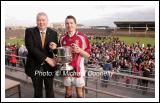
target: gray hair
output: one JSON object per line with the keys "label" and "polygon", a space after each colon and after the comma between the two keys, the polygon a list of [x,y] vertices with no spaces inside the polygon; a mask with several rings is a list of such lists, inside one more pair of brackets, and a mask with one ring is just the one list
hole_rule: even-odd
{"label": "gray hair", "polygon": [[48,17],[47,14],[43,12],[39,12],[37,15],[37,19],[38,21],[38,17],[41,16],[45,16],[47,19],[48,21]]}

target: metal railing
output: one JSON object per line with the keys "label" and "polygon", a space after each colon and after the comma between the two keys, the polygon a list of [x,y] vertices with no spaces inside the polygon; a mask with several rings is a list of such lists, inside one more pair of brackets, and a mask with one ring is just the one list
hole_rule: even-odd
{"label": "metal railing", "polygon": [[[86,93],[88,92],[86,91],[91,91],[96,92],[96,97],[98,97],[98,93],[103,94],[104,94],[120,98],[127,98],[127,96],[116,94],[118,93],[113,93],[104,91],[100,89],[98,89],[98,87],[101,81],[105,80],[101,78],[101,76],[96,78],[90,77],[85,76],[87,77],[85,77],[86,81],[86,86],[84,88]],[[139,76],[132,75],[121,73],[112,72],[112,75],[122,76],[122,77],[126,76],[132,78],[137,79],[150,81],[154,83],[155,81],[155,79],[154,78],[150,78]],[[138,86],[142,88],[151,89],[153,90],[152,93],[154,93],[154,92],[154,88],[145,87],[137,85],[132,84],[128,84],[120,82],[114,81],[113,80],[111,81],[108,80],[110,85],[114,85],[114,83],[119,84],[119,87],[121,83],[121,85],[127,85],[133,87],[134,87]],[[24,66],[23,68],[21,67],[15,67],[6,65],[7,68],[14,70],[19,71],[24,73]],[[87,85],[89,81],[93,81],[96,85],[96,87],[94,88],[90,87]],[[100,72],[104,72],[106,71],[90,68],[86,68],[87,71],[91,70],[90,71]],[[59,80],[55,78],[54,77],[54,81],[58,82],[63,83],[63,81]],[[21,58],[25,59],[26,62],[26,57],[16,56],[16,58],[23,59]],[[121,86],[121,87],[125,87],[126,86]],[[5,55],[8,56],[10,55]],[[137,90],[139,90],[138,88]]]}
{"label": "metal railing", "polygon": [[[151,78],[144,77],[140,76],[131,75],[122,73],[118,73],[113,71],[112,73],[116,75],[123,76],[127,76],[133,78],[142,79],[151,81],[155,81],[155,79]],[[97,72],[104,72],[106,71],[96,69],[88,68],[85,70],[89,70]]]}
{"label": "metal railing", "polygon": [[[96,92],[96,99],[98,97],[98,93],[99,93],[103,94],[108,95],[119,98],[130,98],[127,96],[119,95],[115,93],[107,92],[102,90],[96,89],[98,88],[94,89],[96,88],[91,88],[87,86],[84,87],[85,90],[83,91],[85,95],[86,92],[84,91],[89,90],[95,92]],[[58,79],[55,79],[54,77],[54,81],[61,83],[63,83],[63,81]],[[63,90],[60,91],[63,92],[65,95],[65,91]],[[64,88],[64,87],[63,86],[63,88]]]}

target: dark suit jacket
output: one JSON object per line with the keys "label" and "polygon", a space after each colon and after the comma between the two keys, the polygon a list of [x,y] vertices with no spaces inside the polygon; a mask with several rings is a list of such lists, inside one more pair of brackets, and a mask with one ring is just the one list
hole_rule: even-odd
{"label": "dark suit jacket", "polygon": [[[35,68],[45,61],[45,59],[47,56],[52,58],[53,57],[53,53],[51,51],[49,47],[49,43],[52,42],[56,43],[58,46],[58,37],[57,32],[49,28],[47,28],[46,33],[45,41],[44,46],[44,48],[42,48],[41,43],[41,39],[39,29],[36,27],[32,28],[27,28],[25,31],[25,44],[28,51],[27,60],[25,68],[25,72],[28,76],[32,76],[31,77],[35,75],[35,70],[37,70],[37,68]],[[50,66],[46,63],[45,62],[46,67],[47,67],[45,71],[53,72],[56,69]]]}

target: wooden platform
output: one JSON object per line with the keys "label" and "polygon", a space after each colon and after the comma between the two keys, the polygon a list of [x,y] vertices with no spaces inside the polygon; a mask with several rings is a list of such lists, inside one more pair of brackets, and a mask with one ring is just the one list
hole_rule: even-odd
{"label": "wooden platform", "polygon": [[21,98],[21,91],[20,86],[20,82],[13,80],[9,79],[5,79],[5,92],[6,96],[5,94],[6,98],[12,97],[14,97],[12,96],[17,97],[16,95],[18,95],[19,98]]}

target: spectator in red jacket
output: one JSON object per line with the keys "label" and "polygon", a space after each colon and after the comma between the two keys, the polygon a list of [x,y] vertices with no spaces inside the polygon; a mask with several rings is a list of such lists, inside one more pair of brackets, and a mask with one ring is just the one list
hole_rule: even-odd
{"label": "spectator in red jacket", "polygon": [[16,66],[16,52],[14,50],[10,55],[10,63],[13,65],[11,66]]}

